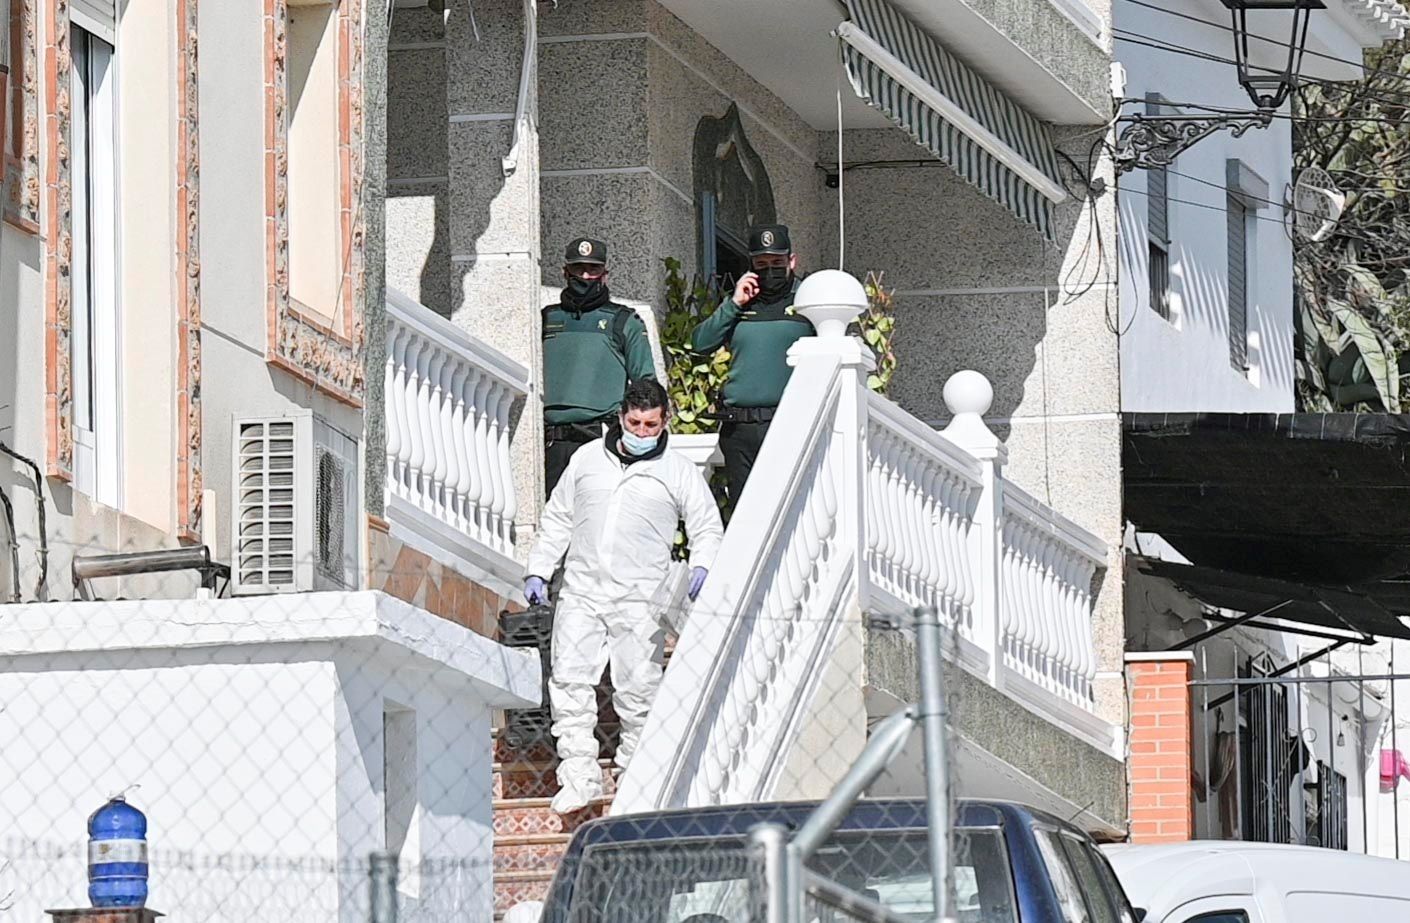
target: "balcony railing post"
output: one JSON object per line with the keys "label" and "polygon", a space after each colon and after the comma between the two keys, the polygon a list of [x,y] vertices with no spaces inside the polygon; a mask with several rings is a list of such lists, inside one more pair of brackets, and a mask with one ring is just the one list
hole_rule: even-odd
{"label": "balcony railing post", "polygon": [[833,427],[833,438],[837,440],[842,453],[840,467],[839,523],[845,537],[844,550],[857,556],[860,603],[864,610],[866,603],[866,569],[862,561],[866,546],[866,475],[868,468],[866,442],[867,418],[866,375],[877,367],[871,351],[859,338],[847,335],[847,327],[868,308],[865,288],[853,277],[839,270],[822,270],[809,276],[795,296],[795,309],[813,324],[817,336],[798,341],[788,352],[788,363],[793,366],[812,361],[839,362],[842,388]]}
{"label": "balcony railing post", "polygon": [[982,482],[968,545],[975,581],[973,608],[976,639],[988,655],[988,681],[997,688],[1002,685],[1004,640],[1004,621],[1001,570],[1003,547],[1003,468],[1007,461],[1007,449],[982,418],[992,405],[993,391],[989,382],[978,372],[966,370],[952,375],[944,386],[943,397],[953,419],[942,433],[979,461],[982,469]]}

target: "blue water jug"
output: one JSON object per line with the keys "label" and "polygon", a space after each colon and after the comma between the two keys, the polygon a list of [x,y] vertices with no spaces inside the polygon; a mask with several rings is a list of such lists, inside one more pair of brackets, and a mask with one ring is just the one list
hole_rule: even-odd
{"label": "blue water jug", "polygon": [[129,805],[120,794],[114,797],[88,818],[89,850],[88,865],[89,897],[93,907],[142,907],[148,895],[147,822],[144,813]]}

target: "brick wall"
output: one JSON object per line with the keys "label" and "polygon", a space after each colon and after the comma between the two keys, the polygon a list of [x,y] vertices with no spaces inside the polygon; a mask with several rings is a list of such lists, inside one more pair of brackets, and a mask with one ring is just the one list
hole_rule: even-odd
{"label": "brick wall", "polygon": [[1130,694],[1130,755],[1128,763],[1131,842],[1138,843],[1180,842],[1193,838],[1193,792],[1190,780],[1191,760],[1191,724],[1189,683],[1193,666],[1193,656],[1187,652],[1127,655],[1127,675]]}

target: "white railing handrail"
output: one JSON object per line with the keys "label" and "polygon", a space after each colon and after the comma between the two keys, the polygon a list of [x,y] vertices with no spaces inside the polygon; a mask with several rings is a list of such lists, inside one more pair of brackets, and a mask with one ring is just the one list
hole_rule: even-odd
{"label": "white railing handrail", "polygon": [[982,468],[980,462],[945,436],[882,395],[868,391],[868,412],[873,422],[881,422],[889,428],[927,451],[935,460],[955,473],[967,478],[976,488],[982,483]]}
{"label": "white railing handrail", "polygon": [[1093,641],[1094,577],[1108,559],[1105,542],[1002,477],[1007,451],[983,421],[993,390],[977,372],[960,372],[947,383],[945,398],[956,420],[943,435],[864,386],[871,354],[859,340],[843,335],[851,303],[803,304],[809,277],[796,299],[820,334],[798,341],[789,352],[793,373],[702,594],[692,607],[648,719],[637,753],[619,785],[612,813],[802,796],[783,778],[801,734],[861,728],[866,716],[860,688],[822,692],[823,678],[837,666],[848,685],[861,677],[864,613],[932,606],[953,626],[957,662],[1021,704],[1109,754],[1119,755],[1121,730],[1097,714],[1093,689],[1097,660]]}
{"label": "white railing handrail", "polygon": [[384,483],[386,517],[393,536],[504,595],[513,594],[521,568],[516,562],[514,526],[518,505],[510,447],[514,406],[522,403],[532,387],[528,369],[401,293],[388,288],[386,302],[386,360],[384,373],[385,449],[387,462]]}
{"label": "white railing handrail", "polygon": [[532,387],[532,380],[527,368],[506,355],[476,339],[447,319],[395,289],[388,287],[386,291],[386,310],[388,319],[450,349],[481,372],[488,375],[498,383],[520,397],[527,395]]}
{"label": "white railing handrail", "polygon": [[[811,484],[806,466],[774,464],[768,456],[787,453],[795,459],[813,454],[830,434],[831,410],[839,402],[839,366],[797,369],[770,431],[778,437],[767,441],[755,470],[773,472],[777,477],[752,477],[738,505],[751,513],[731,519],[727,539],[711,568],[712,577],[691,609],[691,618],[676,644],[672,663],[690,662],[691,671],[668,670],[654,702],[634,765],[638,770],[622,775],[613,813],[668,808],[689,784],[685,772],[700,768],[702,752],[710,741],[696,731],[710,727],[713,717],[709,712],[722,701],[723,687],[739,664],[721,655],[732,648],[754,614],[747,609],[776,560],[759,549],[774,549],[782,540],[790,508]],[[646,772],[641,772],[648,759],[654,762]]]}
{"label": "white railing handrail", "polygon": [[1100,568],[1106,565],[1108,549],[1106,543],[1096,535],[1040,501],[1010,481],[1005,480],[1003,491],[1003,504],[1005,513],[1021,518],[1031,526],[1054,537],[1065,546],[1079,553]]}

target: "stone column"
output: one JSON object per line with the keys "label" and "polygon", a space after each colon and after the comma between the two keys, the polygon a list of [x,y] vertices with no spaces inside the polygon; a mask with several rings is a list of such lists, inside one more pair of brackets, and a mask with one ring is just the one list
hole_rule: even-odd
{"label": "stone column", "polygon": [[536,6],[532,0],[456,0],[447,4],[446,36],[448,137],[449,232],[452,267],[451,319],[469,333],[527,366],[534,376],[534,391],[513,410],[511,452],[518,508],[516,519],[520,548],[527,548],[544,499],[541,386],[539,180],[536,57]]}

